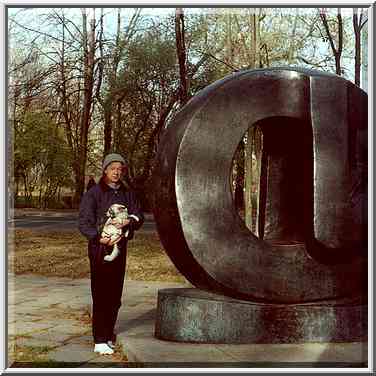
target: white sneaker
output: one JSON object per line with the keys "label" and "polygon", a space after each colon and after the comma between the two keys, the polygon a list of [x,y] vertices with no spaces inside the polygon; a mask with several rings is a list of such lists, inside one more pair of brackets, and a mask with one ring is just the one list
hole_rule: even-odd
{"label": "white sneaker", "polygon": [[107,342],[108,346],[112,349],[115,349],[116,346],[114,342],[110,340],[110,341]]}
{"label": "white sneaker", "polygon": [[109,347],[107,343],[98,343],[100,344],[95,344],[94,351],[99,353],[102,355],[111,355],[115,352],[114,351],[111,347]]}

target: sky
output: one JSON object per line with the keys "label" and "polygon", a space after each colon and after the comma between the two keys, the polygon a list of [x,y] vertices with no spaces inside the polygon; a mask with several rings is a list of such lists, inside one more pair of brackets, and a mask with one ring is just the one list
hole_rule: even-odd
{"label": "sky", "polygon": [[[60,31],[53,26],[46,28],[45,24],[46,14],[49,9],[44,7],[38,8],[19,8],[9,8],[9,16],[16,19],[19,24],[26,25],[33,29],[40,30],[38,29],[48,30],[48,33],[53,35]],[[169,15],[173,15],[175,8],[169,7],[144,7],[141,14],[153,18],[165,17]],[[107,15],[105,18],[105,31],[108,35],[115,34],[116,30],[116,20],[117,8],[113,7],[105,8]],[[198,7],[184,8],[186,14],[188,15],[193,13],[227,11],[232,13],[237,12],[241,13],[244,12],[244,7],[232,8],[202,8]],[[73,20],[77,19],[78,24],[80,21],[80,8],[67,5],[65,8],[65,14]],[[343,65],[346,69],[346,77],[353,80],[353,57],[346,58],[344,55],[342,59]],[[276,11],[288,14],[294,13],[296,8],[279,8],[275,6],[265,9],[266,13],[272,13]],[[10,30],[8,44],[11,49],[13,43],[20,45],[17,34],[12,34],[12,30]],[[341,8],[342,17],[352,17],[353,12],[353,8]],[[309,13],[313,11],[317,11],[316,7],[300,8],[300,14]],[[328,43],[320,43],[319,50],[324,54],[328,49]],[[124,18],[129,18],[131,9],[127,8],[122,13]],[[337,8],[326,8],[331,12],[335,12]],[[96,15],[98,17],[101,11],[97,8]],[[32,39],[34,36],[31,32],[29,36]],[[366,79],[366,74],[362,76]],[[39,38],[38,42],[43,39]],[[55,8],[51,4],[50,7]],[[90,8],[86,9],[90,12]]]}

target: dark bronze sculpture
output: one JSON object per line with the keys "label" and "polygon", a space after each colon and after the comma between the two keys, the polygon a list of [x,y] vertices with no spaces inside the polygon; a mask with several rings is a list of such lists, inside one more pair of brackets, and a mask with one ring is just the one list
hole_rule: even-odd
{"label": "dark bronze sculpture", "polygon": [[[285,303],[294,304],[360,297],[366,293],[367,275],[367,179],[367,95],[355,85],[338,76],[305,69],[274,68],[238,72],[209,86],[189,101],[166,129],[159,147],[153,187],[156,193],[153,211],[162,243],[175,266],[196,288],[232,298],[261,303]],[[239,142],[249,127],[258,125],[264,134],[265,159],[262,176],[265,182],[263,188],[261,238],[254,236],[246,227],[235,208],[229,178],[233,156]]]}

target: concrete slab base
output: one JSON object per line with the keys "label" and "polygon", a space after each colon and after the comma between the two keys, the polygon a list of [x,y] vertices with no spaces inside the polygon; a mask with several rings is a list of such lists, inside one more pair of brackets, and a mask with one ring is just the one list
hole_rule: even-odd
{"label": "concrete slab base", "polygon": [[[358,367],[363,368],[367,367],[367,355],[368,351],[367,342],[337,343],[268,344],[200,344],[182,343],[160,340],[154,336],[155,329],[157,294],[159,285],[155,283],[149,283],[146,289],[136,288],[128,291],[131,295],[137,291],[139,304],[135,304],[134,296],[128,297],[128,301],[132,300],[133,305],[129,306],[125,303],[120,311],[117,329],[117,338],[129,362],[143,363],[143,367],[162,368],[170,367],[181,368],[196,367],[200,368],[209,367],[217,368],[228,367],[246,368],[315,367],[335,368],[340,367]],[[127,298],[127,289],[123,296]],[[175,285],[169,287],[184,287]],[[162,287],[167,287],[165,283]]]}
{"label": "concrete slab base", "polygon": [[278,344],[287,343],[296,344],[300,343],[343,342],[360,342],[367,339],[367,305],[355,300],[345,299],[332,300],[300,304],[282,304],[262,303],[235,299],[194,288],[159,289],[155,336],[163,340],[193,343],[240,344]]}

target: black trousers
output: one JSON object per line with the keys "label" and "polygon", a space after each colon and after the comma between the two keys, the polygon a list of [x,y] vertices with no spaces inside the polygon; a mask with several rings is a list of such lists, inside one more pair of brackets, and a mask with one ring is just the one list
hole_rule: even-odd
{"label": "black trousers", "polygon": [[97,241],[90,241],[88,249],[90,264],[91,283],[92,305],[92,330],[95,343],[105,343],[110,340],[113,340],[114,330],[121,302],[124,280],[126,264],[126,258],[127,242],[123,238],[118,244],[121,251],[119,256],[111,262],[104,261],[103,259],[106,253],[107,247]]}

